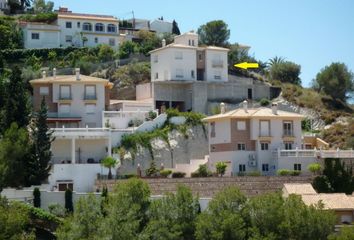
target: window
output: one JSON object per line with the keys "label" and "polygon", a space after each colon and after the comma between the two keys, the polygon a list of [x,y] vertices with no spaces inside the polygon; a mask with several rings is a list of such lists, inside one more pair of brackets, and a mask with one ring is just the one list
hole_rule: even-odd
{"label": "window", "polygon": [[293,142],[284,142],[284,146],[285,150],[292,150],[293,148]]}
{"label": "window", "polygon": [[262,171],[264,172],[268,172],[269,170],[269,164],[262,164]]}
{"label": "window", "polygon": [[184,59],[183,58],[183,53],[180,51],[176,51],[175,54],[175,59],[180,60]]}
{"label": "window", "polygon": [[297,171],[301,171],[301,164],[294,164],[294,170]]}
{"label": "window", "polygon": [[65,190],[69,189],[73,191],[73,183],[58,183],[58,191],[67,191]]}
{"label": "window", "polygon": [[155,79],[158,79],[158,72],[156,72],[155,75]]}
{"label": "window", "polygon": [[117,32],[117,28],[116,25],[112,24],[108,24],[107,28],[107,32],[109,32],[113,33]]}
{"label": "window", "polygon": [[216,80],[220,80],[221,78],[221,72],[219,71],[215,71],[214,74],[214,79]]}
{"label": "window", "polygon": [[223,67],[223,62],[221,58],[221,55],[217,54],[214,54],[212,60],[212,67],[217,68]]}
{"label": "window", "polygon": [[98,99],[96,97],[96,86],[94,85],[85,85],[85,99],[88,100],[94,100]]}
{"label": "window", "polygon": [[184,77],[183,74],[183,69],[176,69],[176,78],[183,78]]}
{"label": "window", "polygon": [[77,28],[80,28],[81,27],[81,23],[79,22],[77,22]]}
{"label": "window", "polygon": [[239,172],[245,172],[246,170],[246,165],[244,164],[239,164]]}
{"label": "window", "polygon": [[237,121],[237,130],[246,130],[246,122],[244,121]]}
{"label": "window", "polygon": [[60,104],[59,107],[59,113],[62,114],[69,114],[70,112],[70,104]]}
{"label": "window", "polygon": [[98,32],[104,32],[104,25],[101,23],[97,23],[95,26],[95,31]]}
{"label": "window", "polygon": [[195,46],[195,43],[193,39],[192,42],[192,46]]}
{"label": "window", "polygon": [[293,125],[291,121],[284,121],[283,124],[283,132],[284,136],[293,136]]}
{"label": "window", "polygon": [[154,55],[154,57],[153,58],[155,63],[159,62],[158,61],[158,55]]}
{"label": "window", "polygon": [[67,35],[65,36],[65,40],[67,43],[71,43],[72,41],[72,36],[71,35]]}
{"label": "window", "polygon": [[188,43],[188,45],[191,45],[191,40],[189,38]]}
{"label": "window", "polygon": [[85,105],[86,113],[87,114],[94,114],[95,113],[96,105],[97,104],[87,104]]}
{"label": "window", "polygon": [[72,22],[66,22],[66,28],[72,28]]}
{"label": "window", "polygon": [[243,143],[238,143],[237,146],[237,150],[240,151],[245,151],[246,149],[246,145]]}
{"label": "window", "polygon": [[39,40],[39,33],[32,33],[31,36],[32,39],[35,40]]}
{"label": "window", "polygon": [[194,70],[191,70],[191,78],[195,78],[195,74]]}
{"label": "window", "polygon": [[200,52],[198,55],[199,61],[202,61],[202,54]]}
{"label": "window", "polygon": [[95,37],[94,42],[97,43],[98,43],[98,39],[99,38]]}
{"label": "window", "polygon": [[115,46],[115,39],[114,38],[110,38],[109,41],[109,45],[111,46]]}
{"label": "window", "polygon": [[49,95],[49,87],[40,87],[39,91],[40,93],[40,95]]}
{"label": "window", "polygon": [[87,23],[83,23],[83,31],[92,31],[92,24],[90,23],[85,22]]}
{"label": "window", "polygon": [[269,150],[269,143],[267,142],[261,142],[261,149],[262,151],[266,151]]}
{"label": "window", "polygon": [[215,122],[212,122],[210,123],[211,131],[210,135],[211,133],[211,137],[215,137],[216,136],[215,127]]}
{"label": "window", "polygon": [[270,129],[269,124],[270,126],[269,121],[265,121],[261,120],[260,123],[260,136],[270,136],[270,131],[269,131]]}
{"label": "window", "polygon": [[68,85],[61,85],[60,88],[60,99],[71,99],[71,87]]}

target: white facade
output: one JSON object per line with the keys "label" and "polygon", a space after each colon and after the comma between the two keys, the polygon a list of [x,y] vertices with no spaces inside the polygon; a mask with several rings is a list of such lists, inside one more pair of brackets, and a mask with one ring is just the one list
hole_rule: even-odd
{"label": "white facade", "polygon": [[21,23],[21,27],[23,31],[24,43],[24,47],[29,49],[38,48],[56,48],[60,47],[60,29],[58,25],[52,24],[30,23]]}
{"label": "white facade", "polygon": [[[174,38],[174,43],[165,46],[163,41],[163,48],[156,49],[150,52],[151,54],[151,81],[196,81],[223,82],[228,81],[228,66],[227,55],[228,49],[217,47],[206,47],[202,48],[198,47],[198,35],[193,32],[189,32]],[[199,72],[202,72],[201,76],[198,80]],[[198,63],[199,61],[203,63]]]}
{"label": "white facade", "polygon": [[8,1],[6,0],[0,0],[0,10],[4,9],[8,9],[9,8],[8,3]]}

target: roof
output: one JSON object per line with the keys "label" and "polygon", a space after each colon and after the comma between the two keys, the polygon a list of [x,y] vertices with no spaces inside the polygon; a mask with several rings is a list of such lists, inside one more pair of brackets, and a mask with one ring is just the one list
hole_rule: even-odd
{"label": "roof", "polygon": [[29,81],[33,86],[33,84],[52,83],[105,83],[106,86],[113,87],[113,84],[109,82],[109,80],[84,75],[80,74],[80,80],[76,80],[76,75],[58,75],[55,77],[48,77],[37,79],[31,80]]}
{"label": "roof", "polygon": [[117,21],[119,20],[115,17],[111,15],[106,15],[88,14],[77,13],[67,12],[58,12],[58,18],[70,18],[81,19],[85,20],[85,19],[89,20],[93,20],[110,21]]}
{"label": "roof", "polygon": [[178,48],[193,49],[197,49],[197,47],[195,46],[184,45],[182,44],[170,43],[172,44],[169,44],[164,47],[158,48],[151,51],[149,53],[157,52],[158,51],[169,48]]}
{"label": "roof", "polygon": [[303,184],[299,183],[286,183],[285,182],[284,187],[288,194],[296,194],[300,195],[305,194],[317,194],[316,192],[310,183]]}
{"label": "roof", "polygon": [[312,205],[317,204],[321,201],[324,205],[325,210],[326,209],[339,210],[354,210],[354,198],[350,197],[343,193],[332,193],[328,194],[307,194],[301,195],[302,199],[302,200],[305,204],[309,206]]}
{"label": "roof", "polygon": [[246,112],[243,108],[239,108],[235,110],[230,111],[223,114],[219,114],[204,118],[203,121],[208,121],[206,122],[224,119],[235,118],[259,118],[263,117],[272,118],[280,118],[278,117],[287,118],[304,118],[304,116],[300,114],[296,113],[279,110],[277,110],[277,114],[274,114],[271,108],[262,107],[258,108],[248,108]]}

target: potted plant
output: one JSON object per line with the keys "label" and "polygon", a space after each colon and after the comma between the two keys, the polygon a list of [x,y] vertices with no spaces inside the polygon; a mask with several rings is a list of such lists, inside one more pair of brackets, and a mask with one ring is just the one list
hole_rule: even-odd
{"label": "potted plant", "polygon": [[102,160],[101,165],[109,169],[108,178],[108,179],[112,179],[112,174],[111,169],[115,167],[117,164],[118,163],[116,159],[112,157],[108,156],[106,157]]}

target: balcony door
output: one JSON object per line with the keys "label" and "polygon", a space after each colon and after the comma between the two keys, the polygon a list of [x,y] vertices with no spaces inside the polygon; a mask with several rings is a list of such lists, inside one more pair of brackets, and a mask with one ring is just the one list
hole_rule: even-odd
{"label": "balcony door", "polygon": [[260,121],[260,136],[270,136],[270,126],[269,121]]}
{"label": "balcony door", "polygon": [[286,136],[293,136],[293,123],[290,121],[284,121],[283,124],[283,135]]}

